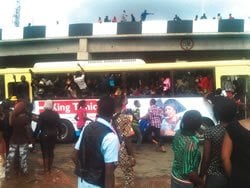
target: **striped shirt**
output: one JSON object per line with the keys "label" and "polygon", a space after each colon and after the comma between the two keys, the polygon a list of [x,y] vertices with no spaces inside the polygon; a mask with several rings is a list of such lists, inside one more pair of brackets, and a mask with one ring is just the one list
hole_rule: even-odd
{"label": "striped shirt", "polygon": [[172,170],[172,174],[177,178],[183,180],[188,180],[188,179],[187,175],[192,172],[198,172],[198,169],[201,157],[201,153],[199,149],[199,141],[197,137],[195,136],[185,136],[181,134],[180,130],[179,129],[175,135],[172,146],[172,148],[174,152],[174,160]]}
{"label": "striped shirt", "polygon": [[153,106],[150,106],[148,114],[149,115],[150,125],[156,127],[156,128],[160,128],[163,114],[163,110],[155,105],[151,105]]}

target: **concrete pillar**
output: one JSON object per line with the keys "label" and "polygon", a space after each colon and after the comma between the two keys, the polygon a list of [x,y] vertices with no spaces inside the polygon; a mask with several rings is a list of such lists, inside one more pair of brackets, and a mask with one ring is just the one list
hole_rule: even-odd
{"label": "concrete pillar", "polygon": [[87,52],[78,52],[77,55],[77,60],[87,60],[91,59],[91,55]]}
{"label": "concrete pillar", "polygon": [[88,39],[84,38],[82,39],[80,39],[79,42],[79,48],[77,54],[77,60],[89,60],[90,56],[89,52],[88,51]]}

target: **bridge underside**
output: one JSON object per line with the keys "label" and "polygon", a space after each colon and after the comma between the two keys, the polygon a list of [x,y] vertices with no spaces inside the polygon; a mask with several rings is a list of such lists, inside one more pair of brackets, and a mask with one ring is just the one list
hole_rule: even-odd
{"label": "bridge underside", "polygon": [[33,39],[9,41],[0,41],[0,65],[3,67],[18,67],[31,66],[36,62],[51,61],[86,60],[136,58],[145,60],[147,62],[171,62],[179,60],[184,61],[220,60],[227,59],[250,59],[250,34],[242,33],[226,33],[222,34],[194,34],[152,35],[126,35],[110,37],[76,37],[49,39]]}

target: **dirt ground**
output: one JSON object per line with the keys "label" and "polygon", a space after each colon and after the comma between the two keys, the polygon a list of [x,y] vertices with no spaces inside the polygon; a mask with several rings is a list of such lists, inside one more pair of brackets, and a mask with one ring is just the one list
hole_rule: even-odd
{"label": "dirt ground", "polygon": [[[73,173],[74,169],[74,165],[70,158],[71,153],[73,149],[73,144],[57,144],[55,151],[55,158],[53,170],[50,175],[43,175],[42,160],[39,145],[37,145],[37,150],[29,154],[29,175],[25,177],[20,175],[13,174],[10,180],[3,180],[2,183],[1,188],[69,188],[73,188],[78,186],[76,182],[77,178]],[[136,157],[137,163],[134,168],[136,176],[136,180],[135,185],[136,188],[166,188],[170,187],[170,178],[172,161],[173,157],[173,153],[171,149],[170,143],[166,143],[167,149],[166,154],[156,150],[156,146],[152,144],[145,144],[136,152]],[[123,176],[118,166],[115,173],[116,179],[116,188],[123,188],[122,179]]]}

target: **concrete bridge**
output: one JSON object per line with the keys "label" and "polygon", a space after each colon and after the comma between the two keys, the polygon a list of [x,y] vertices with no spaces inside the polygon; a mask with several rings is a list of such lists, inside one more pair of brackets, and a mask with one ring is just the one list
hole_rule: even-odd
{"label": "concrete bridge", "polygon": [[2,30],[2,39],[0,42],[0,62],[2,66],[32,66],[35,62],[42,61],[76,60],[138,58],[143,59],[147,62],[171,61],[182,60],[188,61],[205,60],[230,59],[235,59],[250,58],[250,21],[245,21],[239,20],[229,21],[226,25],[216,20],[184,21],[180,23],[170,22],[153,22],[119,23],[87,24],[72,24],[66,27],[62,27],[54,28],[53,33],[49,28],[38,26],[38,29],[44,29],[41,36],[36,34],[30,32],[37,28],[37,26],[31,26],[23,28],[13,28],[12,32],[5,32],[4,27]]}

